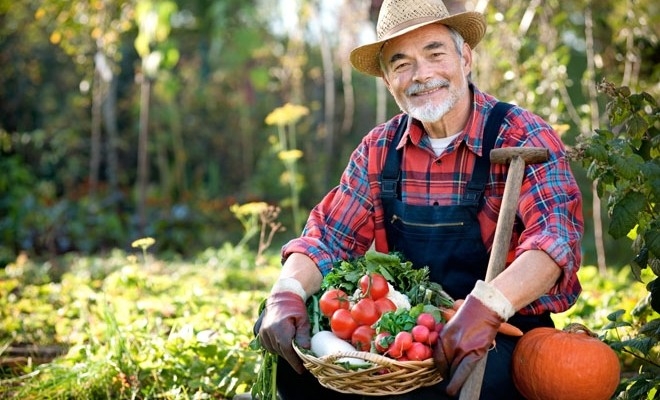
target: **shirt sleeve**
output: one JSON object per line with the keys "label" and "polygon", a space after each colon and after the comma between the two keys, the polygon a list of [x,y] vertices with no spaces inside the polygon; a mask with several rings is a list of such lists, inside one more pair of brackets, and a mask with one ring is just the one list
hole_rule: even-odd
{"label": "shirt sleeve", "polygon": [[518,211],[524,226],[516,248],[516,257],[527,250],[541,250],[548,254],[562,270],[561,277],[549,292],[524,309],[523,313],[538,313],[545,310],[553,312],[562,312],[574,304],[581,290],[577,274],[581,261],[581,242],[584,228],[581,193],[572,173],[569,162],[566,157],[564,145],[554,130],[538,117],[530,113],[518,126],[526,132],[520,134],[524,146],[548,148],[550,156],[548,162],[527,165],[521,189]]}

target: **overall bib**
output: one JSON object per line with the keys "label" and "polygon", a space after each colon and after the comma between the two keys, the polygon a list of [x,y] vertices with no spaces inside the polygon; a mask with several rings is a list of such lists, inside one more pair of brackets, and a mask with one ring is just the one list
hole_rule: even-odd
{"label": "overall bib", "polygon": [[[390,146],[381,178],[382,200],[385,213],[387,237],[390,251],[398,251],[417,268],[429,266],[431,279],[441,284],[444,290],[455,299],[465,298],[469,294],[477,280],[485,277],[489,256],[482,239],[477,216],[490,170],[489,152],[494,146],[502,119],[511,105],[499,102],[489,116],[484,133],[483,156],[478,158],[475,164],[472,178],[459,205],[447,206],[416,206],[404,204],[401,200],[400,164],[402,153],[395,148],[407,126],[407,116],[403,119]],[[510,374],[511,355],[517,339],[498,334],[496,348],[490,351],[486,368],[487,379],[483,381],[481,399],[492,399],[513,400],[521,398],[513,385]],[[344,394],[324,388],[309,372],[299,376],[284,359],[280,358],[278,365],[277,382],[280,398],[284,400],[299,399],[360,400],[364,396]],[[437,385],[418,389],[402,395],[371,397],[375,399],[418,400],[431,399],[435,400],[450,399],[443,388],[448,384],[446,380]],[[517,314],[508,321],[525,331],[537,326],[553,326],[549,314],[528,317]]]}
{"label": "overall bib", "polygon": [[[477,280],[485,278],[489,257],[489,253],[483,242],[477,215],[482,203],[484,192],[489,176],[490,164],[489,155],[494,146],[502,120],[511,105],[499,102],[494,108],[488,118],[484,132],[482,156],[475,161],[472,177],[459,204],[446,206],[435,205],[427,206],[406,205],[401,200],[401,178],[400,169],[402,150],[397,151],[396,147],[407,125],[404,117],[389,149],[382,175],[382,199],[385,215],[387,238],[390,251],[398,251],[417,268],[429,266],[431,280],[441,284],[444,290],[455,299],[464,299],[472,290]],[[486,375],[482,387],[481,399],[516,399],[518,395],[510,376],[510,358],[517,339],[498,335],[496,349],[489,352]],[[541,325],[552,325],[548,315],[528,317],[517,315],[509,320],[524,330]],[[438,391],[447,396],[438,388],[423,388],[410,394],[397,397],[414,399],[439,398]],[[446,380],[439,387],[446,385]]]}

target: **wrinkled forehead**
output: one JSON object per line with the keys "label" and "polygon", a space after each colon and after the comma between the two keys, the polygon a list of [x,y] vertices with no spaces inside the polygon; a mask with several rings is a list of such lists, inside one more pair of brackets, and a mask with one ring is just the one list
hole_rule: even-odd
{"label": "wrinkled forehead", "polygon": [[405,49],[422,48],[432,41],[451,43],[451,35],[450,28],[440,23],[436,23],[421,27],[412,31],[390,39],[385,42],[381,48],[380,53],[381,57],[386,56],[394,52],[398,52],[405,51]]}

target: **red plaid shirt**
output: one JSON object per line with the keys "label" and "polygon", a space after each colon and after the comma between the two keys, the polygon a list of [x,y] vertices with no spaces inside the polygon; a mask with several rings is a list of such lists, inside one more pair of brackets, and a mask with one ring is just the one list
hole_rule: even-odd
{"label": "red plaid shirt", "polygon": [[[521,146],[542,147],[550,149],[550,159],[546,163],[526,165],[517,214],[524,227],[512,237],[509,262],[526,250],[543,250],[563,269],[563,274],[551,291],[521,311],[525,314],[536,314],[544,311],[561,312],[569,308],[582,290],[576,274],[581,262],[580,242],[583,232],[583,223],[581,194],[570,169],[563,144],[554,130],[539,117],[519,107],[514,107],[505,117],[495,147],[512,147]],[[338,186],[331,190],[311,212],[302,236],[292,240],[282,248],[284,258],[294,252],[304,253],[314,260],[324,276],[337,260],[354,258],[364,254],[374,243],[377,251],[388,252],[384,220],[384,213],[380,198],[379,176],[385,161],[387,149],[400,122],[401,114],[369,131],[352,154]],[[438,158],[433,151],[430,142],[419,121],[413,120],[398,146],[404,151],[401,169],[401,196],[405,203],[417,205],[447,205],[459,203],[466,184],[470,181],[475,158],[482,153],[482,135],[487,116],[497,100],[472,86],[474,97],[472,112],[466,127]],[[507,165],[491,164],[490,179],[485,191],[485,202],[478,215],[483,240],[488,250],[492,247],[497,219],[506,180]]]}

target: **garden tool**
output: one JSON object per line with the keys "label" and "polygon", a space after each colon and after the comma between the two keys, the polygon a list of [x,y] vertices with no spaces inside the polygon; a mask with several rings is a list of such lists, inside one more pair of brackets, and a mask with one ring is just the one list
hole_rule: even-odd
{"label": "garden tool", "polygon": [[[486,273],[485,282],[489,282],[504,270],[508,254],[524,171],[526,164],[545,162],[549,159],[549,150],[545,148],[525,147],[494,148],[490,153],[490,163],[509,164],[509,168],[506,180],[501,207],[497,222],[493,244]],[[475,400],[479,399],[488,354],[486,354],[476,365],[461,390],[459,400]]]}

